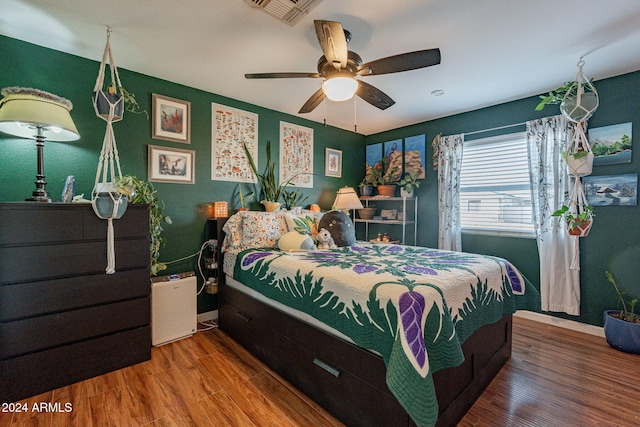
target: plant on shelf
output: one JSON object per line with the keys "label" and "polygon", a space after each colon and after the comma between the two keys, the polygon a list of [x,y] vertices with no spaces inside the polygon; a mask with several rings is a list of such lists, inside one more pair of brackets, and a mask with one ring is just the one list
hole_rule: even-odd
{"label": "plant on shelf", "polygon": [[374,169],[373,167],[367,164],[366,167],[366,171],[365,175],[363,179],[359,185],[360,195],[366,197],[373,196],[373,191],[376,184],[376,178],[373,171]]}
{"label": "plant on shelf", "polygon": [[264,205],[267,210],[274,210],[280,208],[280,201],[286,188],[298,175],[292,177],[283,183],[278,183],[275,171],[275,162],[272,161],[271,154],[271,148],[270,141],[267,141],[266,150],[266,165],[263,173],[259,173],[252,155],[246,145],[247,144],[243,144],[244,151],[252,171],[255,175],[261,188],[261,196],[263,199],[259,202]]}
{"label": "plant on shelf", "polygon": [[608,270],[605,274],[608,280],[614,287],[618,301],[619,308],[616,310],[605,310],[604,315],[604,332],[606,339],[610,346],[618,350],[634,354],[640,354],[640,316],[636,315],[634,309],[639,299],[635,298],[627,299],[627,293],[621,290],[613,276]]}
{"label": "plant on shelf", "polygon": [[415,189],[419,188],[420,184],[419,176],[418,172],[414,171],[409,171],[411,172],[406,172],[397,184],[398,186],[408,194],[412,194]]}
{"label": "plant on shelf", "polygon": [[580,213],[571,211],[569,207],[564,204],[562,207],[554,212],[552,216],[557,217],[566,223],[569,234],[579,236],[585,236],[589,233],[595,214],[592,206],[588,205],[583,206]]}
{"label": "plant on shelf", "polygon": [[126,175],[115,180],[115,186],[122,194],[126,195],[130,203],[139,203],[148,204],[150,209],[149,226],[150,230],[150,266],[151,274],[155,276],[159,272],[167,268],[166,264],[159,261],[160,249],[166,245],[166,239],[161,236],[163,229],[162,223],[172,224],[171,217],[163,214],[164,203],[158,199],[157,193],[152,184],[136,177],[131,175]]}

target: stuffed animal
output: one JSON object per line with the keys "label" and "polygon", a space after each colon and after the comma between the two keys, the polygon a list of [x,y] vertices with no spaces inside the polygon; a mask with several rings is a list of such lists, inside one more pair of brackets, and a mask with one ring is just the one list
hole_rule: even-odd
{"label": "stuffed animal", "polygon": [[327,229],[323,228],[316,234],[317,246],[318,249],[333,249],[338,248],[334,241],[330,233]]}
{"label": "stuffed animal", "polygon": [[326,228],[330,233],[335,243],[339,247],[345,247],[354,245],[356,242],[355,230],[352,220],[344,212],[335,210],[325,213],[319,222],[318,228]]}

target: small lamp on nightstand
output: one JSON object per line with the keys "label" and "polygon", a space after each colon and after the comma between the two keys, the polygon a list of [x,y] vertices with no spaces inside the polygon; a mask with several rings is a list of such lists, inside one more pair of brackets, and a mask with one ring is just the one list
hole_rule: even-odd
{"label": "small lamp on nightstand", "polygon": [[348,187],[346,186],[339,189],[335,200],[333,204],[334,209],[343,211],[347,211],[355,209],[362,209],[363,206],[356,192],[353,187]]}
{"label": "small lamp on nightstand", "polygon": [[76,141],[80,136],[70,115],[72,102],[53,94],[36,89],[15,87],[8,87],[0,91],[3,98],[0,102],[0,131],[15,136],[23,138],[32,138],[36,139],[37,161],[36,187],[28,201],[51,202],[46,186],[44,171],[44,160],[43,155],[44,143],[46,139],[54,141]]}

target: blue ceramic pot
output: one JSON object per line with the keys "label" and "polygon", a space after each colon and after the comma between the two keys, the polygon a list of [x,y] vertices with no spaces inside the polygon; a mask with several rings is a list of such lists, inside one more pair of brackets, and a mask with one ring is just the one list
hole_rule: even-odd
{"label": "blue ceramic pot", "polygon": [[115,204],[109,192],[99,192],[95,200],[94,210],[98,217],[102,219],[106,219],[110,218],[117,219],[121,218],[124,214],[127,208],[128,202],[126,197],[118,194],[115,198],[117,205],[116,216],[113,215]]}
{"label": "blue ceramic pot", "polygon": [[374,186],[370,185],[363,185],[361,186],[360,187],[360,195],[364,197],[369,197],[373,196],[374,190]]}
{"label": "blue ceramic pot", "polygon": [[609,310],[604,312],[604,331],[606,339],[610,346],[621,351],[634,354],[640,354],[640,323],[635,323],[627,322],[611,316],[610,313],[615,313],[620,311],[618,310]]}

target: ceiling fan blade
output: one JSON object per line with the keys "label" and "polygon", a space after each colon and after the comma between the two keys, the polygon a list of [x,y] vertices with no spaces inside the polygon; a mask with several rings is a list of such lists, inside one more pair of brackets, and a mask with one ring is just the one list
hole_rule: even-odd
{"label": "ceiling fan blade", "polygon": [[323,77],[318,73],[293,72],[279,72],[275,73],[263,73],[245,74],[245,79],[257,79],[280,78],[318,78]]}
{"label": "ceiling fan blade", "polygon": [[338,70],[347,66],[348,53],[347,42],[342,25],[338,22],[331,21],[315,20],[314,22],[317,38],[327,61],[331,64]]}
{"label": "ceiling fan blade", "polygon": [[324,100],[326,96],[322,88],[321,88],[313,94],[306,102],[301,108],[298,113],[308,113],[312,111]]}
{"label": "ceiling fan blade", "polygon": [[395,101],[383,92],[375,87],[365,82],[358,80],[359,87],[356,92],[356,95],[363,99],[363,100],[380,109],[384,110],[395,104]]}
{"label": "ceiling fan blade", "polygon": [[361,65],[358,69],[357,74],[362,76],[371,75],[378,75],[412,70],[431,66],[439,64],[441,60],[440,50],[437,48],[411,52],[387,57],[372,61]]}

